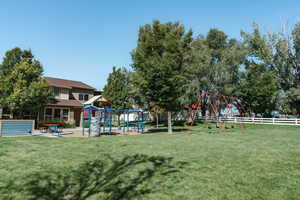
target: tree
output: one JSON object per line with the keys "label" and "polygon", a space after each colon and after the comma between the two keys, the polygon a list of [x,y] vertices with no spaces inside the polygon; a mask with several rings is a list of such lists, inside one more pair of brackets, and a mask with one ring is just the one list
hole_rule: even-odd
{"label": "tree", "polygon": [[242,35],[247,46],[249,51],[248,55],[247,60],[253,63],[263,65],[269,70],[273,71],[277,77],[279,84],[278,92],[279,96],[277,109],[284,113],[293,114],[300,114],[300,100],[299,96],[300,92],[299,88],[300,80],[300,23],[295,25],[292,31],[292,34],[284,32],[274,33],[270,33],[266,35],[261,34],[259,27],[254,23],[253,33],[248,33],[242,32]]}
{"label": "tree", "polygon": [[243,74],[241,81],[239,85],[239,93],[238,98],[242,101],[244,106],[249,109],[256,114],[259,113],[266,117],[270,116],[271,112],[275,110],[279,89],[279,80],[275,73],[267,68],[262,64],[250,63],[246,63],[246,70]]}
{"label": "tree", "polygon": [[129,91],[130,101],[132,105],[135,105],[141,108],[148,109],[149,106],[145,99],[145,98],[139,86],[139,85],[142,80],[142,78],[138,75],[139,74],[133,71],[130,71],[129,74]]}
{"label": "tree", "polygon": [[286,96],[288,97],[289,101],[290,107],[292,107],[291,112],[292,114],[296,114],[300,115],[300,62],[300,23],[297,23],[293,29],[291,37],[288,37],[286,41],[288,41],[286,46],[288,47],[286,51],[285,51],[288,58],[289,68],[289,76],[285,77],[284,77],[286,81],[288,86],[286,89]]}
{"label": "tree", "polygon": [[[113,108],[117,110],[126,110],[131,108],[130,96],[129,91],[130,91],[129,82],[129,72],[124,68],[119,68],[113,67],[113,71],[109,74],[109,76],[107,80],[107,84],[105,85],[103,94],[105,98],[108,98],[106,99],[112,102],[112,104]],[[118,124],[120,127],[120,116],[123,112],[117,112],[118,118]]]}
{"label": "tree", "polygon": [[[223,32],[217,29],[211,29],[206,36],[199,35],[192,43],[192,60],[189,66],[189,76],[187,84],[184,87],[184,93],[182,99],[184,103],[189,105],[197,103],[198,99],[201,94],[208,93],[228,95],[234,95],[239,78],[239,70],[245,59],[246,51],[242,43],[234,39],[228,39],[228,36]],[[202,116],[205,116],[207,108],[207,102],[208,98],[203,98],[201,104]],[[191,113],[194,110],[189,109]]]}
{"label": "tree", "polygon": [[159,123],[159,115],[164,112],[165,112],[165,110],[161,108],[157,105],[156,104],[155,102],[150,102],[149,104],[150,112],[155,115],[156,121],[156,126],[158,129]]}
{"label": "tree", "polygon": [[42,76],[43,72],[43,68],[40,62],[34,59],[34,57],[30,50],[22,50],[19,48],[15,48],[7,52],[0,67],[0,105],[5,108],[11,111],[15,117],[20,118],[27,112],[31,113],[38,112],[41,107],[47,103],[52,99],[52,93],[49,88],[48,85]]}
{"label": "tree", "polygon": [[180,104],[179,99],[182,92],[181,88],[186,80],[186,65],[188,62],[190,53],[192,38],[192,31],[186,32],[184,26],[178,22],[174,23],[170,22],[163,24],[156,20],[151,24],[147,24],[140,28],[138,40],[136,49],[132,52],[133,68],[140,77],[139,87],[145,98],[148,103],[153,102],[158,106],[168,112],[168,132],[172,134],[172,117],[171,112],[178,110]]}

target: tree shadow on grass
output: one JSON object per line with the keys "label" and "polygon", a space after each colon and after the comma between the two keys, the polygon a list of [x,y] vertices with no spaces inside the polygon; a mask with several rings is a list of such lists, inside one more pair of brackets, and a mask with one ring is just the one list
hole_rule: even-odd
{"label": "tree shadow on grass", "polygon": [[[150,129],[146,132],[149,133],[166,133],[168,132],[168,128],[152,128],[154,129]],[[175,132],[181,132],[188,131],[191,129],[185,128],[173,128],[172,131]]]}
{"label": "tree shadow on grass", "polygon": [[166,180],[166,177],[171,173],[176,172],[186,164],[184,163],[173,163],[172,158],[168,158],[159,156],[136,155],[132,156],[127,156],[119,160],[108,157],[107,161],[98,160],[86,162],[77,169],[65,171],[58,173],[51,172],[34,174],[24,186],[24,191],[29,198],[27,199],[56,200],[80,200],[87,199],[91,197],[98,199],[114,200],[125,199],[129,199],[152,192],[151,180],[155,178],[156,179]]}

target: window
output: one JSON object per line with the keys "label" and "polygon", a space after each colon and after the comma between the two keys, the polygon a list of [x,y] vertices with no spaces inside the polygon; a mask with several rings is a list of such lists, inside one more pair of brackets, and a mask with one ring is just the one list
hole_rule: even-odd
{"label": "window", "polygon": [[37,113],[26,111],[25,113],[24,111],[23,118],[24,119],[35,119],[35,118],[37,115]]}
{"label": "window", "polygon": [[63,109],[63,112],[62,117],[63,121],[68,121],[69,117],[69,110],[67,109]]}
{"label": "window", "polygon": [[53,91],[55,97],[59,97],[59,88],[54,88]]}
{"label": "window", "polygon": [[54,119],[56,120],[60,120],[61,118],[61,109],[54,109]]}
{"label": "window", "polygon": [[46,108],[45,111],[45,120],[52,120],[52,108]]}
{"label": "window", "polygon": [[86,94],[84,97],[84,100],[87,101],[89,100],[89,95]]}
{"label": "window", "polygon": [[84,98],[83,99],[83,94],[79,94],[79,99],[81,102]]}
{"label": "window", "polygon": [[69,121],[69,114],[70,110],[67,108],[46,108],[45,111],[45,115],[44,120],[49,121]]}
{"label": "window", "polygon": [[49,121],[69,121],[69,109],[67,108],[59,108],[55,107],[57,108],[47,108],[45,109],[45,113],[44,120]]}

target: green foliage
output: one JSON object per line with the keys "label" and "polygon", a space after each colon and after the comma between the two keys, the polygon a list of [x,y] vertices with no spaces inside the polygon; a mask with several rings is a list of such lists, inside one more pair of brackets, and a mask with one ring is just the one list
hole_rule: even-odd
{"label": "green foliage", "polygon": [[153,117],[154,115],[156,119],[156,124],[158,128],[159,120],[159,116],[160,114],[165,112],[165,110],[157,105],[155,102],[150,102],[149,105],[150,111]]}
{"label": "green foliage", "polygon": [[169,22],[162,25],[159,21],[153,21],[153,24],[147,24],[140,28],[138,41],[136,49],[132,52],[133,68],[139,77],[138,87],[144,98],[147,103],[154,102],[159,107],[168,111],[169,130],[170,134],[172,132],[171,125],[171,111],[177,111],[179,108],[180,102],[178,98],[182,93],[182,85],[185,84],[187,76],[187,65],[190,59],[192,36],[192,31],[186,32],[183,25]]}
{"label": "green foliage", "polygon": [[[185,104],[191,105],[197,102],[199,97],[202,93],[212,93],[233,96],[236,90],[237,84],[240,78],[239,71],[245,59],[246,50],[241,43],[233,39],[228,39],[225,33],[216,29],[211,29],[206,36],[199,36],[192,42],[192,60],[189,65],[189,77],[187,82],[183,88],[184,92],[181,101]],[[203,99],[201,106],[202,114],[205,115],[207,99]],[[189,112],[192,112],[191,108]]]}
{"label": "green foliage", "polygon": [[129,72],[124,68],[119,68],[113,67],[113,71],[109,74],[109,76],[107,80],[107,84],[105,85],[103,94],[105,98],[112,102],[112,105],[114,109],[118,110],[122,110],[131,108],[130,96],[129,89],[130,91],[129,82]]}
{"label": "green foliage", "polygon": [[147,101],[146,102],[145,97],[143,94],[139,85],[143,80],[143,78],[139,76],[137,72],[132,71],[132,72],[129,73],[129,84],[130,90],[129,88],[130,99],[132,103],[132,105],[136,105],[142,108],[147,109],[149,108]]}
{"label": "green foliage", "polygon": [[247,63],[246,70],[243,74],[240,84],[238,88],[238,94],[239,98],[243,103],[246,108],[251,109],[252,112],[257,113],[263,114],[265,116],[270,116],[271,112],[275,110],[279,89],[278,78],[274,72],[266,69],[264,65],[257,64],[253,63]]}
{"label": "green foliage", "polygon": [[152,101],[162,108],[171,111],[176,110],[178,103],[177,97],[181,94],[180,88],[186,79],[185,75],[186,71],[186,64],[189,58],[188,55],[190,51],[190,44],[192,40],[192,32],[190,31],[186,33],[183,25],[176,23],[168,23],[162,24],[158,21],[153,21],[153,25],[147,24],[140,28],[138,43],[136,49],[132,52],[133,64],[133,68],[139,76],[140,78],[139,86],[145,98],[148,103]]}
{"label": "green foliage", "polygon": [[42,106],[50,101],[52,97],[52,94],[46,82],[42,77],[43,70],[42,66],[39,61],[35,60],[34,57],[30,51],[23,50],[16,48],[7,52],[1,65],[0,66],[0,105],[8,109],[13,112],[16,117],[22,118],[23,112],[37,112]]}
{"label": "green foliage", "polygon": [[289,108],[290,108],[288,113],[295,113],[300,114],[300,86],[295,86],[297,87],[293,87],[289,89],[286,93],[287,96],[291,102],[290,101]]}
{"label": "green foliage", "polygon": [[[278,101],[279,105],[276,107],[282,112],[292,114],[300,114],[299,104],[300,106],[300,99],[297,93],[298,87],[300,83],[300,58],[299,54],[300,34],[300,25],[296,23],[291,36],[285,33],[270,33],[267,35],[263,35],[260,31],[258,26],[254,24],[253,32],[249,33],[241,32],[248,50],[247,62],[258,65],[262,65],[268,71],[273,71],[277,78],[273,77],[275,79],[265,83],[269,85],[264,88],[270,87],[275,89],[273,86],[277,80],[279,85],[276,93],[280,95]],[[251,95],[258,98],[263,94],[256,92]],[[259,87],[256,91],[260,91]],[[264,110],[259,111],[264,113]],[[264,106],[268,108],[268,105]]]}

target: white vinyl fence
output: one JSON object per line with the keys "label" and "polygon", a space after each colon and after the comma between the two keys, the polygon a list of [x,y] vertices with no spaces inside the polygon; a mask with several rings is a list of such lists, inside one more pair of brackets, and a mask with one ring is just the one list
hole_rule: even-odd
{"label": "white vinyl fence", "polygon": [[225,121],[237,123],[241,123],[258,124],[262,124],[279,125],[296,125],[300,126],[300,119],[298,118],[263,118],[245,117],[230,117],[228,118],[220,118],[221,121]]}

